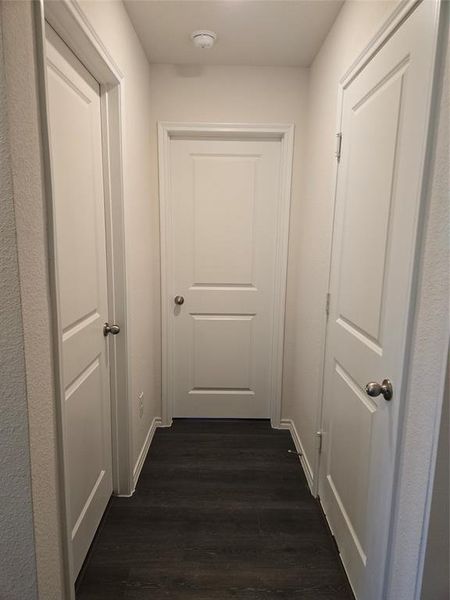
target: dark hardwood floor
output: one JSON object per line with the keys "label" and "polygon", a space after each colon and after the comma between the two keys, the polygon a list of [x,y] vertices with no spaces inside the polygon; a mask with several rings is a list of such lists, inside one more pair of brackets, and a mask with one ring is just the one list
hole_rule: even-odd
{"label": "dark hardwood floor", "polygon": [[286,451],[294,446],[288,431],[272,430],[268,421],[175,420],[172,428],[157,430],[141,474],[137,490],[132,498],[112,498],[77,585],[77,600],[349,600],[353,598],[333,542],[318,504],[310,494],[297,457]]}

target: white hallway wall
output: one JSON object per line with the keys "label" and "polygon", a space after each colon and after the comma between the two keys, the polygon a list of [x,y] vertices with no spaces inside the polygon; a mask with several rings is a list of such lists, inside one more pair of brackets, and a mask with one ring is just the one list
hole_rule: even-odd
{"label": "white hallway wall", "polygon": [[[152,192],[154,185],[150,168],[153,150],[151,146],[149,109],[151,105],[149,64],[122,3],[117,1],[104,1],[80,0],[80,6],[123,73],[123,166],[125,242],[127,281],[128,342],[129,354],[129,380],[131,388],[133,442],[133,465],[137,461],[153,419],[160,416],[160,369],[161,344],[160,339],[159,215],[157,203]],[[144,393],[144,415],[140,418],[138,398],[140,392]]]}

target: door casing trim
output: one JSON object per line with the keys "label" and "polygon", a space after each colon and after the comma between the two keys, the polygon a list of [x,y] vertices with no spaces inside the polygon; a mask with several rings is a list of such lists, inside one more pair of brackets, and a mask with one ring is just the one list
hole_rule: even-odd
{"label": "door casing trim", "polygon": [[51,166],[48,115],[48,100],[45,49],[46,40],[45,25],[47,21],[70,49],[80,60],[100,84],[101,103],[103,167],[108,294],[108,316],[110,320],[121,324],[121,334],[110,340],[110,384],[112,427],[112,452],[113,490],[116,495],[130,495],[133,490],[131,408],[129,403],[128,358],[125,247],[122,166],[122,73],[75,0],[39,0],[35,5],[35,20],[41,114],[41,127],[46,206],[48,225],[48,255],[50,279],[49,283],[52,309],[53,353],[55,380],[58,476],[61,502],[61,523],[64,558],[64,582],[66,597],[71,600],[75,598],[74,582],[71,577],[72,556],[67,485],[67,458],[64,451],[64,426],[62,400],[64,392],[62,373],[61,348],[57,333],[60,329],[60,315],[56,255],[56,229],[54,219],[54,204]]}
{"label": "door casing trim", "polygon": [[294,131],[294,124],[259,124],[243,123],[235,124],[168,122],[160,121],[158,126],[159,184],[161,251],[161,301],[162,325],[162,426],[170,426],[173,415],[173,367],[171,359],[171,349],[173,342],[173,329],[168,306],[169,278],[168,274],[172,272],[173,261],[168,232],[172,229],[170,205],[170,144],[172,139],[188,138],[203,139],[274,139],[281,142],[280,209],[277,222],[276,263],[274,310],[274,328],[272,341],[271,382],[271,395],[270,416],[272,427],[280,427],[281,413],[282,379],[287,269],[291,192]]}

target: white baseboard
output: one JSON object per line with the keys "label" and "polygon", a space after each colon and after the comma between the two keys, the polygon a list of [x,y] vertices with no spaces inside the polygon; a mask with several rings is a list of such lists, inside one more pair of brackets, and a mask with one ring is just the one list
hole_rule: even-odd
{"label": "white baseboard", "polygon": [[131,495],[133,494],[137,484],[141,471],[149,450],[156,428],[161,426],[161,418],[155,417],[152,422],[149,429],[147,434],[143,445],[133,470],[133,491]]}
{"label": "white baseboard", "polygon": [[305,451],[294,423],[292,419],[281,419],[280,424],[280,429],[287,429],[290,431],[294,444],[299,455],[299,459],[301,464],[311,492],[314,496],[314,481],[313,472],[310,464],[306,456]]}

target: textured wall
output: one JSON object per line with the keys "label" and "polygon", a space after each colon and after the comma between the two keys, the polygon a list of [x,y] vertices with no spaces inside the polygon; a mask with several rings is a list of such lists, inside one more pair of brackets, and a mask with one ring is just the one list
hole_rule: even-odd
{"label": "textured wall", "polygon": [[314,471],[314,452],[320,402],[321,369],[325,326],[325,306],[328,283],[335,183],[335,140],[337,117],[338,86],[339,80],[384,20],[395,3],[371,1],[360,2],[350,1],[345,3],[310,69],[307,115],[308,125],[304,171],[305,175],[298,218],[293,221],[291,232],[291,244],[288,285],[283,393],[283,417],[293,419],[303,444],[308,461]]}
{"label": "textured wall", "polygon": [[[131,388],[134,463],[137,459],[153,418],[161,415],[161,375],[159,235],[159,215],[157,202],[152,193],[150,131],[151,127],[149,113],[151,102],[149,76],[149,64],[122,2],[81,0],[80,6],[123,73],[123,166],[125,241],[127,280],[129,377]],[[143,391],[144,413],[141,419],[139,412],[138,395]]]}
{"label": "textured wall", "polygon": [[450,355],[449,357],[445,395],[440,430],[436,469],[433,491],[427,549],[426,553],[421,600],[433,600],[450,598],[450,512],[449,499],[450,481],[449,448],[450,434],[449,430],[450,408]]}
{"label": "textured wall", "polygon": [[39,117],[36,83],[36,59],[34,43],[34,27],[31,1],[25,0],[21,2],[4,2],[2,7],[9,124],[11,140],[12,171],[14,191],[14,205],[16,220],[25,351],[33,499],[39,595],[42,600],[63,600],[60,526],[58,505],[55,419],[49,309],[49,293],[47,263],[47,244],[44,199],[42,187]]}
{"label": "textured wall", "polygon": [[[0,321],[1,325],[0,340],[0,557],[0,599],[5,600],[32,600],[37,598],[37,588],[33,525],[27,407],[25,377],[25,362],[15,223],[14,217],[13,194],[7,114],[2,35],[2,30],[0,36]],[[4,6],[0,4],[0,15]]]}

